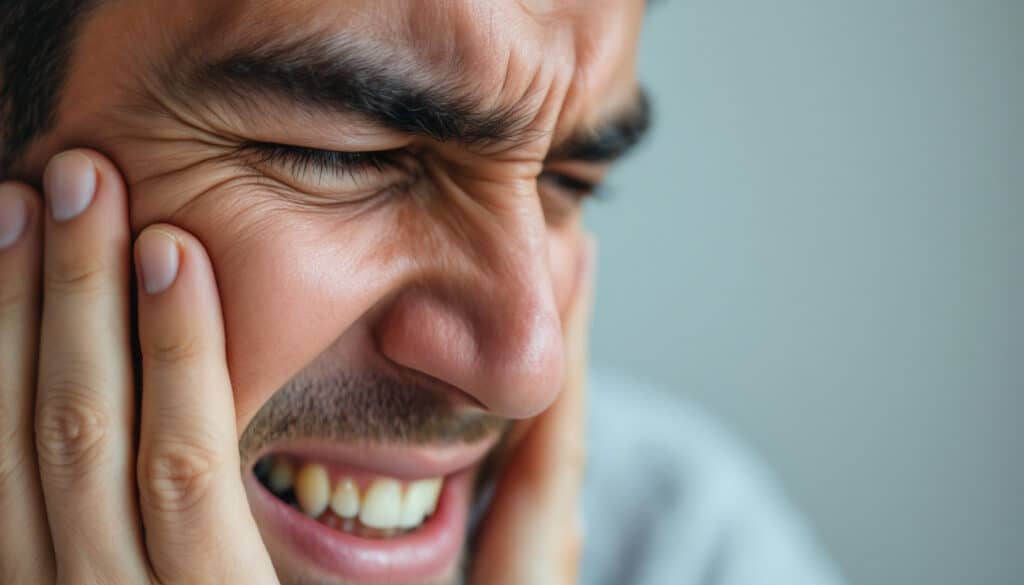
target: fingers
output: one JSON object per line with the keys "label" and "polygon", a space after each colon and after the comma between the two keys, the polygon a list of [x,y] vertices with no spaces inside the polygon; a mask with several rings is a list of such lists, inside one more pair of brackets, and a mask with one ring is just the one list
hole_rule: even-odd
{"label": "fingers", "polygon": [[139,325],[143,364],[142,413],[138,470],[138,482],[148,553],[155,574],[161,583],[271,583],[275,575],[247,503],[240,472],[233,398],[226,362],[222,317],[212,269],[202,246],[195,238],[172,226],[160,225],[147,228],[136,241],[135,256],[139,278]]}
{"label": "fingers", "polygon": [[142,582],[141,543],[134,493],[133,454],[134,400],[129,338],[129,232],[126,196],[122,181],[111,163],[95,152],[78,150],[57,155],[43,174],[47,209],[44,215],[43,301],[35,411],[35,447],[59,579],[80,582],[123,575],[133,582]]}
{"label": "fingers", "polygon": [[568,585],[577,583],[579,562],[582,549],[578,500],[581,488],[584,462],[586,353],[588,328],[592,298],[594,244],[588,240],[574,305],[565,323],[567,366],[564,387],[555,402],[533,422],[505,466],[483,527],[474,563],[471,582],[475,584],[508,585],[523,583],[542,583],[552,585]]}
{"label": "fingers", "polygon": [[0,186],[0,583],[52,583],[54,569],[50,539],[39,481],[33,438],[33,419],[39,323],[39,283],[42,251],[41,232],[42,198],[25,184],[5,183]]}

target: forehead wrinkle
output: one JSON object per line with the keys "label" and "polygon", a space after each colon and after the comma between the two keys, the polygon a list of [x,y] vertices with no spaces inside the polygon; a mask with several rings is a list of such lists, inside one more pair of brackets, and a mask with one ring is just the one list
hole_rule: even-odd
{"label": "forehead wrinkle", "polygon": [[388,42],[404,42],[432,67],[452,72],[449,82],[476,96],[489,108],[519,110],[534,131],[527,137],[533,139],[552,135],[551,120],[543,116],[544,98],[549,93],[556,68],[568,69],[568,60],[563,58],[562,49],[571,45],[563,42],[552,43],[552,26],[545,26],[524,12],[516,3],[492,0],[437,0],[410,4],[416,8],[404,12],[404,18],[393,18],[387,25],[397,33]]}
{"label": "forehead wrinkle", "polygon": [[167,69],[164,82],[169,91],[186,100],[215,96],[251,105],[257,98],[276,97],[326,111],[361,114],[379,123],[406,133],[421,134],[440,141],[457,140],[468,144],[503,143],[528,139],[530,113],[522,101],[506,106],[490,106],[482,96],[467,89],[459,64],[455,63],[445,71],[439,71],[435,65],[425,66],[415,53],[392,45],[385,45],[346,33],[321,38],[307,38],[296,41],[255,40],[252,44],[236,47],[211,60],[199,58],[183,71],[180,67]]}
{"label": "forehead wrinkle", "polygon": [[644,3],[618,0],[589,0],[588,9],[577,11],[572,25],[573,75],[558,122],[554,144],[560,144],[603,125],[620,113],[636,106],[639,89],[635,74],[636,44],[635,40],[642,23]]}
{"label": "forehead wrinkle", "polygon": [[[416,4],[388,4],[382,0],[381,9],[369,10],[359,2],[342,11],[328,4],[323,11],[309,7],[317,17],[291,26],[267,26],[268,14],[253,21],[246,15],[255,8],[248,1],[217,20],[217,32],[186,49],[188,58],[166,63],[165,87],[174,88],[180,105],[193,106],[196,99],[228,97],[222,104],[243,103],[246,107],[236,122],[242,124],[251,112],[285,113],[284,121],[294,117],[282,104],[294,103],[297,114],[314,109],[330,115],[347,109],[317,92],[296,93],[290,74],[299,71],[339,69],[338,64],[384,76],[363,76],[353,84],[387,90],[383,97],[396,98],[395,85],[376,81],[404,80],[416,100],[404,102],[403,113],[434,114],[432,128],[421,125],[422,116],[399,130],[425,134],[440,140],[461,140],[477,145],[514,147],[544,135],[544,143],[559,142],[608,117],[604,115],[622,107],[620,91],[607,88],[617,64],[608,58],[629,34],[596,15],[573,2],[554,2],[539,20],[516,4],[453,0]],[[207,75],[219,67],[241,65],[234,73],[253,74],[252,59],[276,51],[278,74],[275,84],[255,83],[258,76],[250,75],[250,84],[236,84]],[[609,2],[608,6],[628,19],[625,3]],[[280,7],[272,14],[287,16]],[[245,58],[229,63],[231,55]]]}

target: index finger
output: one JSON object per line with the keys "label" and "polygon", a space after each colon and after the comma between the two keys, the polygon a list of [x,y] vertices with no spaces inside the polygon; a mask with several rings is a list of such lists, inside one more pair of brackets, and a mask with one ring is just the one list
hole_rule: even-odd
{"label": "index finger", "polygon": [[240,470],[233,398],[227,366],[221,310],[211,265],[199,241],[183,231],[167,224],[147,228],[136,241],[136,257],[139,275],[139,321],[143,377],[139,463],[137,470],[147,549],[152,567],[161,583],[237,583],[276,584],[273,568],[247,503]]}

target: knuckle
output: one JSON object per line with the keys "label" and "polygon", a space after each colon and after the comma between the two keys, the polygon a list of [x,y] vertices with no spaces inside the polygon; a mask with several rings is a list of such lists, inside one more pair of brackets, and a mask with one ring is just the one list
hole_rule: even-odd
{"label": "knuckle", "polygon": [[11,278],[6,276],[0,279],[0,317],[6,318],[9,316],[14,316],[24,310],[29,301],[29,296],[27,288],[23,278]]}
{"label": "knuckle", "polygon": [[39,402],[36,418],[36,445],[38,461],[51,473],[79,477],[93,468],[111,434],[110,419],[105,410],[86,397],[88,393],[79,385],[69,381],[52,385],[47,393],[48,397]]}
{"label": "knuckle", "polygon": [[195,441],[175,441],[167,439],[151,446],[140,460],[139,477],[140,496],[147,507],[162,513],[184,513],[196,507],[209,493],[222,466],[221,458],[214,450]]}
{"label": "knuckle", "polygon": [[158,365],[171,365],[195,361],[202,353],[203,344],[199,338],[191,336],[179,338],[154,340],[147,344],[144,350],[143,357]]}
{"label": "knuckle", "polygon": [[[19,423],[22,417],[20,410],[21,402],[10,397],[17,396],[15,392],[18,388],[10,388],[7,384],[0,383],[0,418],[0,445],[11,445],[10,440],[18,435],[22,427]],[[0,449],[0,454],[4,453],[5,449]]]}
{"label": "knuckle", "polygon": [[43,271],[44,287],[47,292],[55,293],[93,292],[102,289],[105,279],[106,268],[97,255],[76,253],[67,255],[57,254],[47,260]]}

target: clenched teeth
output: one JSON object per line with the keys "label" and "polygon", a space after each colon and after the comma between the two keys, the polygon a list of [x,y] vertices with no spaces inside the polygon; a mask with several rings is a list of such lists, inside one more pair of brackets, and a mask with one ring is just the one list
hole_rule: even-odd
{"label": "clenched teeth", "polygon": [[307,462],[296,467],[289,459],[281,456],[261,459],[254,470],[258,479],[279,497],[310,516],[335,529],[368,537],[385,537],[417,528],[436,511],[443,484],[442,478],[423,479],[403,484],[397,480],[389,478],[378,478],[361,486],[351,477],[332,477],[327,467],[319,463]]}

